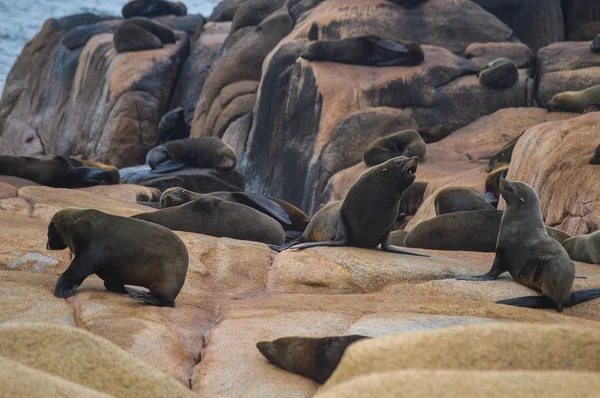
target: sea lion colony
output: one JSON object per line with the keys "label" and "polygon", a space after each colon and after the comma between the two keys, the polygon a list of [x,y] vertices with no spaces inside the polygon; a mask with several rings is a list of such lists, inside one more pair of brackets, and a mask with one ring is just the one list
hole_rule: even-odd
{"label": "sea lion colony", "polygon": [[[362,158],[367,168],[351,186],[343,200],[327,204],[310,217],[298,207],[283,200],[237,189],[194,192],[176,184],[179,174],[199,169],[225,173],[235,172],[239,154],[221,138],[207,136],[190,138],[190,129],[182,107],[164,113],[157,127],[157,145],[148,152],[145,165],[138,166],[144,175],[159,179],[174,175],[173,185],[163,191],[159,202],[138,202],[158,209],[126,218],[91,209],[66,208],[57,212],[48,225],[47,250],[70,250],[74,258],[56,282],[53,295],[65,299],[71,297],[88,276],[95,274],[102,279],[107,290],[114,293],[123,293],[150,305],[173,307],[186,279],[189,255],[184,243],[172,230],[265,243],[276,251],[305,249],[318,246],[376,248],[397,255],[429,256],[400,248],[496,252],[490,271],[484,275],[458,277],[465,283],[493,280],[507,271],[515,281],[536,291],[539,295],[501,300],[498,304],[535,308],[552,308],[558,311],[600,297],[600,288],[572,291],[575,269],[573,260],[600,264],[600,231],[574,237],[544,224],[537,192],[525,183],[507,180],[513,152],[525,132],[511,138],[487,160],[485,183],[477,189],[451,185],[437,191],[434,200],[435,216],[405,231],[401,229],[406,217],[414,216],[423,203],[427,188],[427,181],[415,181],[419,163],[427,160],[427,144],[451,135],[451,128],[444,126],[391,131],[366,145]],[[426,57],[419,43],[370,35],[334,40],[309,40],[298,56],[309,62],[329,62],[376,67],[414,67],[423,63]],[[118,183],[131,172],[100,163],[63,156],[0,156],[0,174],[29,179],[42,185],[59,188],[75,188]],[[272,341],[257,342],[257,349],[274,365],[322,383],[332,375],[347,346],[368,336],[351,335],[328,337],[285,337]],[[123,7],[124,22],[114,33],[113,46],[118,53],[157,49],[180,39],[172,29],[147,18],[162,15],[185,15],[188,11],[182,3],[134,0]],[[547,103],[548,111],[591,112],[600,104],[600,84],[583,90],[559,93]],[[497,58],[478,72],[480,85],[499,90],[510,88],[520,79],[518,66],[509,59]],[[416,8],[426,0],[390,0],[394,5]],[[595,151],[589,161],[590,167],[600,164],[600,146],[593,142]],[[504,210],[496,210],[502,198],[507,203]],[[595,52],[599,46],[597,37],[590,48]],[[142,286],[145,291],[124,285]]]}

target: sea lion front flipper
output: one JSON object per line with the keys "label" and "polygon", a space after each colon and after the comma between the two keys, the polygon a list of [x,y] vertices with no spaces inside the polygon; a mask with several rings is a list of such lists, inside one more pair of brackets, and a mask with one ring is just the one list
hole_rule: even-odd
{"label": "sea lion front flipper", "polygon": [[73,295],[76,290],[87,277],[95,273],[97,268],[101,265],[97,260],[105,257],[98,254],[96,250],[87,250],[89,251],[78,252],[69,266],[58,279],[54,287],[54,296],[58,298],[67,298]]}
{"label": "sea lion front flipper", "polygon": [[478,281],[487,281],[494,280],[503,273],[507,271],[508,269],[499,258],[498,252],[497,253],[492,267],[489,272],[483,275],[475,276],[456,277],[457,280]]}
{"label": "sea lion front flipper", "polygon": [[430,255],[413,252],[394,247],[389,244],[389,233],[390,235],[389,231],[384,237],[382,241],[381,246],[382,251],[393,253],[412,255],[424,257],[430,257]]}
{"label": "sea lion front flipper", "polygon": [[557,308],[556,304],[552,300],[545,296],[539,295],[541,296],[526,296],[498,301],[495,303],[500,304],[521,307],[537,309],[546,309]]}
{"label": "sea lion front flipper", "polygon": [[378,47],[391,51],[398,53],[409,53],[409,49],[400,43],[396,42],[392,40],[372,37],[366,39],[371,42]]}
{"label": "sea lion front flipper", "polygon": [[266,214],[270,216],[279,222],[286,225],[291,225],[292,222],[289,216],[284,210],[281,205],[274,201],[257,194],[255,194],[244,192],[232,192],[230,196],[241,199],[242,203],[243,201],[247,201],[263,210]]}
{"label": "sea lion front flipper", "polygon": [[184,163],[172,160],[169,160],[165,161],[155,165],[155,169],[154,167],[151,172],[155,174],[162,174],[171,172],[178,171],[187,167],[188,166]]}
{"label": "sea lion front flipper", "polygon": [[591,289],[587,289],[572,292],[568,300],[564,303],[564,307],[570,307],[580,303],[595,299],[600,297],[600,288],[595,288]]}

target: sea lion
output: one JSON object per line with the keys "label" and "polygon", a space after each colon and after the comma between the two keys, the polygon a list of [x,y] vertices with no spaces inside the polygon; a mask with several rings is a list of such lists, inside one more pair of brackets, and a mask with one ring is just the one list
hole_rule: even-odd
{"label": "sea lion", "polygon": [[[42,185],[58,188],[77,188],[109,184],[118,184],[120,180],[117,169],[111,166],[101,165],[104,167],[90,167],[82,161],[70,158],[66,158],[61,156],[46,156],[41,158],[37,158],[24,156],[0,156],[0,175],[14,176],[31,180]],[[93,163],[99,165],[99,163]]]}
{"label": "sea lion", "polygon": [[507,176],[509,167],[509,163],[497,163],[494,168],[486,177],[484,183],[485,188],[486,192],[485,195],[485,199],[491,204],[494,209],[496,209],[499,203],[500,194],[499,183]]}
{"label": "sea lion", "polygon": [[159,143],[165,143],[171,141],[182,139],[186,139],[190,136],[191,129],[190,125],[186,122],[184,108],[179,107],[163,115],[158,125],[158,133]]}
{"label": "sea lion", "polygon": [[453,131],[452,126],[446,125],[439,125],[434,127],[422,128],[417,128],[416,130],[422,138],[426,144],[437,142],[450,135]]}
{"label": "sea lion", "polygon": [[388,252],[423,256],[427,255],[410,252],[390,246],[388,242],[389,234],[396,224],[399,213],[400,200],[405,190],[413,183],[418,164],[417,156],[411,158],[397,157],[363,172],[350,188],[344,200],[331,203],[322,208],[316,213],[300,238],[281,246],[270,246],[279,252],[294,246],[298,249],[321,246],[350,246],[366,248],[374,248],[381,244],[381,249]]}
{"label": "sea lion", "polygon": [[519,73],[517,65],[511,60],[504,58],[499,58],[487,64],[480,72],[478,76],[480,84],[481,84],[487,87],[498,89],[504,89],[512,86],[519,80]]}
{"label": "sea lion", "polygon": [[190,232],[218,237],[224,237],[265,243],[275,245],[282,245],[285,240],[284,230],[276,220],[250,207],[238,203],[226,201],[214,196],[207,196],[179,206],[163,209],[155,212],[143,213],[131,217],[161,225],[172,230]]}
{"label": "sea lion", "polygon": [[206,197],[217,197],[226,201],[242,204],[253,208],[271,217],[281,224],[285,232],[287,239],[294,239],[299,237],[304,232],[311,218],[295,206],[289,203],[279,199],[267,197],[252,193],[237,191],[239,192],[214,192],[206,194],[200,194],[177,187],[168,189],[161,195],[159,208],[167,208],[177,206],[199,199]]}
{"label": "sea lion", "polygon": [[600,145],[598,145],[595,150],[595,152],[592,158],[590,159],[589,164],[596,165],[600,164]]}
{"label": "sea lion", "polygon": [[182,2],[172,2],[161,0],[133,0],[126,4],[122,9],[122,14],[123,18],[128,19],[134,17],[153,17],[167,15],[183,16],[187,15],[187,8]]}
{"label": "sea lion", "polygon": [[394,246],[405,247],[405,239],[408,234],[411,231],[401,230],[395,230],[390,233],[389,239],[389,243]]}
{"label": "sea lion", "polygon": [[597,35],[592,41],[590,48],[592,52],[596,53],[600,53],[600,35]]}
{"label": "sea lion", "polygon": [[567,112],[582,113],[589,107],[600,104],[600,85],[596,85],[581,91],[570,91],[557,94],[547,103],[547,109],[551,112]]}
{"label": "sea lion", "polygon": [[228,171],[234,168],[237,162],[237,156],[234,150],[220,139],[215,137],[202,137],[198,138],[194,138],[171,141],[156,147],[149,151],[146,158],[147,164],[152,168],[154,173],[165,173],[180,170],[186,167],[205,168],[214,168],[220,171]]}
{"label": "sea lion", "polygon": [[[121,217],[90,209],[67,208],[55,213],[49,224],[47,250],[62,250],[68,247],[74,256],[72,262],[55,284],[54,295],[59,298],[67,298],[73,295],[78,286],[90,275],[95,274],[102,279],[107,290],[120,293],[128,293],[131,297],[156,306],[174,306],[175,300],[185,281],[188,264],[188,252],[181,239],[166,228],[126,217]],[[149,293],[137,289],[125,288],[124,285],[135,285],[149,288]]]}
{"label": "sea lion", "polygon": [[415,215],[417,211],[423,203],[424,198],[424,194],[428,184],[427,182],[414,182],[406,189],[402,195],[400,202],[399,210],[399,214],[403,214],[407,216]]}
{"label": "sea lion", "polygon": [[497,163],[504,163],[509,164],[511,160],[514,149],[518,141],[525,131],[523,132],[509,141],[498,151],[490,157],[486,166],[486,172],[490,173],[495,168]]}
{"label": "sea lion", "polygon": [[415,42],[400,40],[395,40],[384,38],[377,36],[372,35],[368,36],[362,36],[336,40],[325,40],[308,43],[300,55],[303,58],[309,61],[314,61],[333,62],[357,65],[382,66],[396,66],[419,65],[424,61],[424,54],[420,45]]}
{"label": "sea lion", "polygon": [[483,195],[473,188],[459,187],[448,187],[439,191],[434,199],[434,204],[436,215],[465,211],[478,210],[491,210],[495,209],[486,199]]}
{"label": "sea lion", "polygon": [[543,296],[530,296],[498,301],[497,303],[530,308],[555,308],[560,312],[567,307],[600,297],[600,289],[593,289],[571,292],[572,285],[575,277],[575,266],[562,245],[548,235],[544,226],[538,197],[534,189],[525,183],[502,180],[500,184],[500,191],[507,204],[503,214],[495,252],[496,256],[491,269],[487,274],[469,277],[459,277],[458,280],[486,281],[495,279],[507,270],[515,281],[525,286],[541,292]]}
{"label": "sea lion", "polygon": [[403,6],[406,8],[412,8],[423,3],[427,2],[429,0],[386,0],[389,2],[394,4]]}
{"label": "sea lion", "polygon": [[330,377],[337,367],[346,349],[354,342],[371,337],[359,335],[351,335],[347,336],[338,336],[318,338],[298,337],[285,337],[277,339],[273,341],[263,341],[256,344],[258,350],[273,364],[285,370],[311,379],[322,384]]}
{"label": "sea lion", "polygon": [[[422,222],[409,231],[404,238],[404,247],[440,250],[495,252],[502,219],[503,212],[499,210],[491,210],[480,210],[464,211],[444,214]],[[551,227],[546,226],[547,234],[560,243],[571,237],[567,233]]]}
{"label": "sea lion", "polygon": [[368,145],[363,155],[363,159],[366,165],[371,167],[380,164],[393,158],[399,156],[411,157],[416,156],[421,162],[426,154],[427,148],[424,141],[417,131],[413,130],[405,130],[400,132],[379,138]]}
{"label": "sea lion", "polygon": [[162,48],[164,44],[171,44],[177,42],[177,36],[173,30],[159,23],[149,19],[141,17],[137,17],[128,19],[119,26],[113,36],[113,43],[115,50],[119,53],[131,51],[137,51],[157,49]]}
{"label": "sea lion", "polygon": [[591,234],[574,236],[562,242],[562,244],[569,256],[573,261],[580,261],[593,264],[600,264],[600,231],[597,231]]}

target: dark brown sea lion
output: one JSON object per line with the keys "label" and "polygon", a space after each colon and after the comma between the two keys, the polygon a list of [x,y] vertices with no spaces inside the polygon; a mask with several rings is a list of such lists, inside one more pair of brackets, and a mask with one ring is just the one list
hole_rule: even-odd
{"label": "dark brown sea lion", "polygon": [[480,72],[478,77],[481,84],[487,87],[498,89],[504,89],[512,86],[519,80],[519,73],[517,65],[509,59],[503,58],[499,58],[487,64]]}
{"label": "dark brown sea lion", "polygon": [[122,9],[122,16],[126,19],[134,17],[145,17],[149,18],[159,16],[168,15],[183,16],[187,15],[187,8],[182,2],[173,2],[162,0],[133,0],[126,4]]}
{"label": "dark brown sea lion", "polygon": [[597,231],[590,234],[574,236],[562,242],[562,244],[571,259],[575,261],[580,261],[593,264],[600,264],[600,231]]}
{"label": "dark brown sea lion", "polygon": [[286,234],[286,239],[294,239],[299,237],[304,232],[311,218],[295,206],[282,200],[246,192],[215,192],[207,194],[201,194],[189,191],[182,188],[170,188],[163,193],[160,198],[160,208],[167,208],[177,206],[199,199],[206,197],[217,197],[226,201],[242,204],[253,208],[273,218],[280,223]]}
{"label": "dark brown sea lion", "polygon": [[304,59],[311,61],[333,62],[357,65],[382,66],[397,66],[420,65],[424,60],[424,53],[419,43],[408,41],[387,39],[382,37],[372,35],[370,36],[362,36],[336,40],[326,40],[309,43],[300,55]]}
{"label": "dark brown sea lion", "polygon": [[[405,236],[403,242],[405,247],[439,250],[490,252],[496,251],[496,245],[500,228],[503,212],[499,210],[471,210],[444,214],[422,222],[409,231]],[[547,234],[560,243],[570,237],[567,233],[551,227],[546,226]]]}
{"label": "dark brown sea lion", "polygon": [[427,182],[414,182],[405,190],[401,198],[399,209],[399,214],[403,214],[407,216],[415,215],[417,211],[423,203],[424,198],[424,194],[428,184]]}
{"label": "dark brown sea lion", "polygon": [[494,209],[498,206],[500,195],[499,182],[507,177],[509,165],[508,163],[497,163],[495,167],[486,177],[484,182],[486,191],[485,195],[485,199],[491,204]]}
{"label": "dark brown sea lion", "polygon": [[389,238],[389,243],[394,246],[405,247],[405,239],[409,232],[410,231],[402,230],[391,231]]}
{"label": "dark brown sea lion", "polygon": [[[47,250],[62,250],[68,247],[74,257],[68,268],[57,280],[54,290],[54,295],[59,298],[67,298],[73,295],[78,286],[90,275],[95,274],[102,279],[107,290],[114,292],[127,293],[132,297],[150,304],[160,306],[174,306],[175,300],[185,281],[188,264],[188,251],[179,237],[164,227],[124,217],[115,216],[97,210],[68,208],[57,212],[49,223]],[[148,288],[150,293],[135,289],[127,288],[123,285],[135,285]]]}
{"label": "dark brown sea lion", "polygon": [[399,213],[400,200],[404,192],[414,180],[418,164],[418,158],[397,157],[382,164],[373,167],[363,172],[350,188],[344,200],[328,204],[316,213],[300,238],[285,245],[271,248],[279,251],[287,249],[293,246],[298,249],[321,246],[350,246],[366,248],[374,248],[381,244],[381,249],[388,252],[423,256],[427,255],[410,252],[390,246],[388,242],[389,234],[396,224]]}
{"label": "dark brown sea lion", "polygon": [[171,141],[156,147],[149,151],[146,158],[148,165],[153,169],[154,173],[165,173],[180,170],[186,167],[205,168],[212,168],[222,171],[228,171],[234,168],[237,162],[237,156],[234,150],[220,139],[216,137],[201,137]]}
{"label": "dark brown sea lion", "polygon": [[298,337],[284,337],[271,341],[257,342],[257,348],[271,363],[285,370],[311,379],[319,383],[324,383],[336,369],[345,351],[352,343],[370,337],[359,335],[351,335],[347,336],[338,336],[318,338]]}
{"label": "dark brown sea lion", "polygon": [[165,114],[161,119],[157,127],[159,143],[164,143],[175,140],[186,139],[189,137],[191,130],[190,126],[185,119],[185,113],[183,108],[179,107]]}
{"label": "dark brown sea lion", "polygon": [[423,139],[426,144],[437,142],[450,135],[454,130],[452,126],[446,125],[439,125],[434,127],[422,128],[417,128],[416,130]]}
{"label": "dark brown sea lion", "polygon": [[566,112],[583,113],[588,108],[595,105],[600,104],[600,84],[581,91],[574,91],[564,92],[556,95],[547,103],[547,109],[552,112]]}
{"label": "dark brown sea lion", "polygon": [[462,280],[485,281],[494,279],[508,271],[515,281],[525,286],[541,292],[543,296],[530,296],[498,301],[497,303],[532,308],[555,308],[560,312],[567,307],[600,297],[600,289],[593,289],[571,292],[575,274],[575,266],[562,245],[548,235],[544,226],[538,197],[534,189],[525,183],[502,180],[500,184],[501,195],[506,200],[506,208],[503,214],[496,249],[496,256],[491,269],[486,275],[456,278]]}
{"label": "dark brown sea lion", "polygon": [[99,167],[93,166],[89,166],[83,161],[79,161],[75,159],[58,156],[48,156],[40,158],[36,158],[23,156],[0,156],[0,175],[14,176],[31,180],[42,185],[58,188],[76,188],[108,184],[118,184],[120,180],[117,169],[111,166],[103,165],[97,163],[93,163]]}
{"label": "dark brown sea lion", "polygon": [[426,144],[418,132],[414,130],[406,130],[379,138],[368,145],[363,155],[363,159],[366,165],[371,167],[382,163],[398,156],[410,157],[414,156],[418,157],[420,161],[424,159],[427,149]]}
{"label": "dark brown sea lion", "polygon": [[592,41],[590,48],[592,52],[596,53],[600,53],[600,35],[597,35]]}
{"label": "dark brown sea lion", "polygon": [[113,45],[118,53],[133,51],[149,50],[162,48],[164,44],[171,44],[176,42],[177,38],[175,32],[166,26],[149,19],[140,17],[136,17],[127,20],[120,25],[113,37]]}
{"label": "dark brown sea lion", "polygon": [[284,230],[276,220],[250,207],[238,203],[225,201],[214,196],[209,196],[179,206],[163,209],[155,212],[143,213],[131,217],[164,226],[172,230],[190,232],[213,236],[261,242],[274,245],[282,245],[285,240]]}
{"label": "dark brown sea lion", "polygon": [[473,188],[459,187],[448,187],[439,191],[434,199],[434,204],[436,215],[465,211],[478,210],[492,210],[496,208],[490,204],[483,195]]}
{"label": "dark brown sea lion", "polygon": [[386,0],[394,4],[403,6],[407,8],[411,8],[426,2],[429,0]]}
{"label": "dark brown sea lion", "polygon": [[521,136],[525,133],[523,132],[512,139],[505,144],[500,150],[490,157],[486,166],[486,172],[490,173],[499,163],[505,164],[509,164],[511,160],[514,149]]}
{"label": "dark brown sea lion", "polygon": [[590,159],[589,164],[596,165],[600,164],[600,145],[598,145],[595,150],[595,152],[592,158]]}

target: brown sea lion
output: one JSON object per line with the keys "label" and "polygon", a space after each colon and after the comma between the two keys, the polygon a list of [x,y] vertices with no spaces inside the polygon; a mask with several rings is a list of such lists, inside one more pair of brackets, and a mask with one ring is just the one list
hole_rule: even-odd
{"label": "brown sea lion", "polygon": [[156,147],[149,151],[146,158],[147,164],[152,168],[154,173],[165,173],[180,170],[186,167],[205,168],[214,168],[220,171],[228,171],[234,168],[237,162],[237,156],[234,150],[220,139],[216,137],[202,137],[198,138],[194,138],[171,141]]}
{"label": "brown sea lion", "polygon": [[103,165],[100,167],[90,167],[83,161],[79,161],[75,159],[58,156],[46,156],[41,158],[37,158],[22,156],[0,156],[0,175],[13,176],[28,179],[42,185],[58,188],[79,188],[97,185],[112,184],[118,184],[120,180],[118,170],[111,166]]}
{"label": "brown sea lion", "polygon": [[502,163],[509,164],[511,160],[514,149],[517,143],[520,138],[524,134],[524,130],[523,132],[506,143],[500,150],[490,157],[486,166],[486,172],[490,173],[495,168],[497,164]]}
{"label": "brown sea lion", "polygon": [[405,239],[409,232],[410,231],[402,230],[395,230],[390,233],[389,239],[389,243],[394,246],[405,247]]}
{"label": "brown sea lion", "polygon": [[338,336],[318,338],[298,337],[285,337],[270,341],[258,342],[256,346],[261,353],[273,364],[285,370],[311,379],[322,384],[330,377],[337,367],[345,351],[352,343],[370,337],[359,335],[350,335],[348,336]]}
{"label": "brown sea lion", "polygon": [[424,198],[424,194],[428,184],[427,182],[414,182],[405,190],[401,198],[400,203],[399,210],[399,214],[403,214],[407,216],[415,215],[417,211],[423,203]]}
{"label": "brown sea lion", "polygon": [[157,127],[159,143],[165,143],[171,141],[182,139],[186,139],[190,136],[191,129],[190,125],[186,122],[184,109],[180,107],[164,114]]}
{"label": "brown sea lion", "polygon": [[187,8],[182,2],[173,2],[162,0],[133,0],[126,4],[122,9],[122,14],[123,18],[128,19],[134,17],[145,17],[149,18],[159,16],[168,15],[183,16],[187,15]]}
{"label": "brown sea lion", "polygon": [[275,245],[282,245],[285,240],[284,230],[276,220],[250,207],[238,203],[226,201],[214,196],[207,196],[179,206],[167,208],[155,212],[143,213],[131,217],[164,226],[172,230],[190,232],[218,237],[223,237],[260,242]]}
{"label": "brown sea lion", "polygon": [[357,65],[382,66],[397,66],[420,65],[424,60],[424,54],[420,45],[415,42],[399,40],[394,40],[372,35],[366,36],[353,37],[337,40],[325,40],[308,43],[306,47],[300,55],[304,59],[311,61],[333,62]]}
{"label": "brown sea lion", "polygon": [[413,130],[406,130],[379,138],[368,145],[363,155],[363,159],[366,165],[371,167],[382,163],[398,156],[410,157],[414,156],[418,157],[420,161],[424,159],[427,149],[426,144],[417,131]]}
{"label": "brown sea lion", "polygon": [[487,87],[498,89],[504,89],[512,86],[519,80],[519,73],[517,65],[511,60],[504,58],[499,58],[487,64],[480,72],[478,76],[480,84],[481,84]]}
{"label": "brown sea lion", "polygon": [[[59,298],[67,298],[73,295],[78,286],[90,275],[95,274],[102,279],[107,290],[114,292],[127,293],[133,298],[158,306],[174,306],[175,300],[185,281],[188,264],[188,251],[179,237],[164,227],[124,217],[112,215],[97,210],[68,208],[56,212],[49,224],[47,250],[62,250],[68,247],[74,257],[68,268],[57,280],[54,290],[54,295]],[[124,285],[134,285],[149,288],[149,293],[137,289],[125,288]]]}
{"label": "brown sea lion", "polygon": [[503,214],[495,252],[497,252],[491,270],[486,274],[478,276],[456,278],[460,280],[484,281],[493,280],[508,271],[516,282],[540,292],[543,296],[530,296],[498,301],[497,303],[530,308],[555,308],[560,312],[567,307],[600,297],[600,289],[593,289],[571,292],[575,274],[575,266],[562,245],[548,235],[544,226],[538,197],[534,189],[525,183],[502,180],[500,184],[501,195],[506,200],[506,208]]}
{"label": "brown sea lion", "polygon": [[581,91],[573,91],[563,92],[556,95],[548,102],[547,109],[552,112],[566,112],[583,113],[588,108],[594,105],[600,104],[600,85],[596,85]]}
{"label": "brown sea lion", "polygon": [[434,205],[437,216],[438,215],[463,211],[480,210],[492,210],[496,208],[490,204],[483,195],[473,188],[459,187],[448,187],[439,191],[434,199]]}
{"label": "brown sea lion", "polygon": [[181,188],[170,188],[163,193],[160,198],[160,208],[167,208],[177,206],[199,199],[210,196],[219,198],[226,201],[242,204],[253,208],[273,218],[280,223],[284,230],[288,239],[294,239],[299,237],[304,232],[311,218],[295,206],[282,200],[246,192],[216,192],[205,194],[200,194]]}
{"label": "brown sea lion", "polygon": [[374,248],[381,244],[381,249],[388,252],[423,256],[427,255],[410,252],[390,246],[388,242],[389,234],[396,224],[399,213],[400,200],[405,190],[413,183],[418,164],[417,156],[411,158],[397,157],[363,172],[350,188],[344,200],[328,204],[316,213],[300,238],[284,245],[271,248],[280,251],[294,246],[298,249],[321,246],[350,246],[366,248]]}
{"label": "brown sea lion", "polygon": [[590,48],[592,52],[596,53],[600,53],[600,35],[597,35],[592,41]]}
{"label": "brown sea lion", "polygon": [[177,36],[173,30],[159,23],[149,19],[140,17],[137,17],[125,20],[113,35],[113,43],[115,50],[119,53],[131,51],[137,51],[157,49],[162,48],[164,44],[171,44],[177,42]]}
{"label": "brown sea lion", "polygon": [[509,165],[508,163],[497,163],[494,168],[486,177],[484,182],[486,191],[485,195],[485,199],[491,204],[494,209],[498,206],[500,195],[499,182],[507,177]]}
{"label": "brown sea lion", "polygon": [[426,144],[437,142],[450,135],[454,130],[452,126],[446,125],[439,125],[434,127],[422,128],[417,128],[416,130],[423,139]]}
{"label": "brown sea lion", "polygon": [[429,0],[386,0],[389,2],[394,4],[403,6],[406,8],[412,8],[423,3],[427,2]]}
{"label": "brown sea lion", "polygon": [[580,261],[593,264],[600,264],[600,231],[597,231],[591,234],[574,236],[562,242],[562,244],[569,256],[573,261]]}
{"label": "brown sea lion", "polygon": [[[409,231],[404,238],[404,247],[440,250],[491,252],[495,251],[503,213],[501,210],[471,210],[444,214],[422,222]],[[567,233],[551,227],[546,226],[547,234],[560,243],[570,237]]]}
{"label": "brown sea lion", "polygon": [[598,145],[595,150],[595,152],[591,159],[589,160],[589,164],[596,165],[600,164],[600,145]]}

